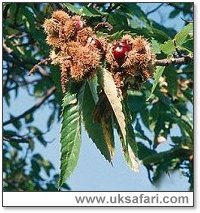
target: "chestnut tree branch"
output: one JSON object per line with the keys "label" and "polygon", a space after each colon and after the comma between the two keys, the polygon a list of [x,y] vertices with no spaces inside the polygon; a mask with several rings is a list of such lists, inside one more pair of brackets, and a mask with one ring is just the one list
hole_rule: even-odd
{"label": "chestnut tree branch", "polygon": [[161,4],[157,6],[157,7],[146,13],[147,16],[151,14],[152,13],[156,12],[160,7],[164,5],[164,3],[161,3]]}
{"label": "chestnut tree branch", "polygon": [[12,118],[11,119],[4,122],[3,125],[4,126],[5,126],[12,123],[17,120],[19,120],[23,118],[27,115],[34,112],[35,111],[51,96],[56,90],[56,87],[54,86],[52,87],[47,91],[46,95],[39,99],[38,102],[26,111],[20,115]]}
{"label": "chestnut tree branch", "polygon": [[173,58],[161,59],[157,60],[159,59],[154,60],[154,65],[157,66],[166,66],[172,64],[186,64],[192,61],[193,59],[193,57],[188,55],[186,56],[181,57],[177,58]]}
{"label": "chestnut tree branch", "polygon": [[[30,70],[29,75],[32,75],[38,68],[41,74],[42,70],[43,69],[39,69],[42,64],[45,64],[52,59],[48,58],[45,58],[47,59],[44,59],[36,64],[37,65],[33,65],[35,66]],[[42,74],[45,75],[46,75],[44,71]],[[47,76],[49,76],[48,73]]]}

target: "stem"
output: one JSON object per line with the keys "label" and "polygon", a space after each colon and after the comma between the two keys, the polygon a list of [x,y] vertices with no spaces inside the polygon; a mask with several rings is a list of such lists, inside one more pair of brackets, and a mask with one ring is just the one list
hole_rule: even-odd
{"label": "stem", "polygon": [[157,7],[146,13],[147,16],[151,14],[152,13],[156,12],[162,5],[163,7],[163,3],[161,3],[161,4],[157,6]]}
{"label": "stem", "polygon": [[47,58],[39,62],[35,65],[34,66],[30,71],[29,74],[29,76],[33,74],[36,70],[37,69],[38,69],[40,65],[45,64],[52,59],[48,58]]}
{"label": "stem", "polygon": [[186,56],[178,58],[170,58],[166,59],[154,60],[154,65],[157,66],[166,66],[172,64],[186,64],[192,61],[193,59],[193,57],[188,55],[189,56]]}

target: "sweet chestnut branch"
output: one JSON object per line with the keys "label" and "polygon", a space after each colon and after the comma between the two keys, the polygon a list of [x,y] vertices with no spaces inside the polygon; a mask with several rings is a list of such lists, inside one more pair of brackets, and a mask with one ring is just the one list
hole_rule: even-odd
{"label": "sweet chestnut branch", "polygon": [[170,64],[186,64],[192,61],[193,60],[193,56],[187,55],[186,56],[175,58],[171,58],[156,60],[154,60],[154,65],[157,66],[166,66]]}
{"label": "sweet chestnut branch", "polygon": [[49,58],[40,62],[32,68],[29,74],[34,73],[38,66],[49,61],[53,64],[59,65],[61,73],[61,82],[63,93],[65,93],[67,83],[71,79],[75,81],[79,81],[91,78],[95,75],[101,66],[106,64],[106,68],[112,73],[116,86],[123,94],[126,93],[127,88],[126,79],[134,78],[136,82],[138,78],[141,83],[145,81],[152,76],[153,70],[156,66],[165,66],[171,64],[182,64],[187,63],[193,59],[192,56],[185,56],[178,58],[173,58],[157,60],[155,55],[151,50],[150,43],[144,37],[140,36],[133,37],[127,34],[125,35],[119,40],[112,42],[103,37],[97,37],[96,32],[100,27],[107,27],[112,31],[112,26],[108,23],[104,22],[100,23],[93,29],[87,26],[86,21],[79,16],[69,16],[65,11],[58,10],[58,11],[53,12],[51,19],[46,19],[43,25],[45,33],[47,34],[46,42],[52,47]]}

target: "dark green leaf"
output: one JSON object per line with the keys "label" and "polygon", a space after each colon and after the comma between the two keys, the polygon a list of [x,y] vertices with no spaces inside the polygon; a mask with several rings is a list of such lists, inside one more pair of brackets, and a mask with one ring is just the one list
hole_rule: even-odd
{"label": "dark green leaf", "polygon": [[170,13],[169,18],[174,18],[179,15],[180,11],[175,9],[176,10],[174,10]]}
{"label": "dark green leaf", "polygon": [[119,128],[117,129],[120,136],[120,139],[122,146],[124,157],[128,165],[133,171],[137,172],[139,169],[139,164],[140,164],[137,157],[138,153],[137,153],[138,151],[137,144],[135,140],[135,136],[133,128],[131,124],[131,120],[128,118],[130,117],[128,107],[124,102],[123,109],[125,115],[126,121],[125,119],[126,125],[126,136],[125,140],[121,135],[121,131],[120,133]]}
{"label": "dark green leaf", "polygon": [[15,139],[12,139],[11,143],[10,141],[10,145],[19,151],[23,150],[22,149],[22,147],[20,145],[20,141],[18,140],[15,141]]}
{"label": "dark green leaf", "polygon": [[61,164],[60,168],[59,187],[60,187],[64,184],[66,180],[71,174],[77,165],[80,148],[81,132],[81,121],[80,104],[82,103],[78,103],[78,98],[77,100],[76,94],[72,94],[69,90],[65,95],[63,99],[63,106],[62,115],[63,121],[62,119],[61,137],[60,142],[61,140]]}
{"label": "dark green leaf", "polygon": [[148,156],[149,156],[153,155],[157,153],[155,150],[150,149],[142,143],[140,141],[138,144],[137,142],[138,150],[138,156],[140,160],[142,160]]}
{"label": "dark green leaf", "polygon": [[[112,25],[117,32],[118,34],[119,32],[119,31],[128,29],[128,24],[127,17],[124,16],[124,15],[117,12],[114,12],[110,14],[108,18],[108,22]],[[120,23],[119,21],[120,19]]]}
{"label": "dark green leaf", "polygon": [[72,12],[81,16],[92,17],[101,17],[102,15],[106,15],[106,13],[103,13],[93,8],[82,6],[81,8],[77,8],[77,7],[69,3],[64,3],[64,6],[69,10]]}
{"label": "dark green leaf", "polygon": [[63,5],[69,10],[74,13],[78,15],[81,15],[81,11],[80,8],[78,8],[73,5],[69,3],[64,3]]}
{"label": "dark green leaf", "polygon": [[49,129],[53,123],[55,119],[55,114],[56,116],[55,112],[52,112],[47,121],[47,128]]}
{"label": "dark green leaf", "polygon": [[166,81],[168,86],[167,87],[169,92],[172,96],[176,96],[177,94],[178,85],[178,81],[177,77],[178,77],[176,70],[177,69],[173,66],[175,65],[170,65],[166,67],[164,73],[166,77]]}
{"label": "dark green leaf", "polygon": [[135,91],[131,93],[129,93],[127,101],[128,101],[128,104],[131,111],[136,112],[140,112],[145,106],[145,99],[144,95],[140,92],[139,91]]}
{"label": "dark green leaf", "polygon": [[[83,120],[85,127],[86,131],[87,131],[89,136],[93,141],[97,147],[100,151],[103,156],[109,161],[111,161],[112,156],[112,152],[111,148],[109,149],[108,145],[114,146],[114,137],[112,136],[112,140],[110,143],[110,140],[105,140],[108,138],[106,137],[105,136],[103,130],[100,124],[94,121],[93,113],[95,108],[96,102],[98,100],[95,100],[97,96],[96,94],[96,90],[91,89],[94,88],[94,84],[91,80],[91,82],[87,83],[86,84],[83,101],[82,111],[83,115]],[[111,130],[110,133],[111,135],[113,134]]]}
{"label": "dark green leaf", "polygon": [[135,16],[147,24],[151,23],[149,21],[149,20],[146,15],[136,3],[125,3],[123,4],[122,5],[122,9],[123,11]]}
{"label": "dark green leaf", "polygon": [[5,100],[7,105],[10,106],[10,94],[8,93],[4,95],[4,100]]}
{"label": "dark green leaf", "polygon": [[25,6],[21,6],[20,8],[20,12],[26,17],[26,22],[25,20],[26,26],[30,31],[34,31],[35,29],[35,25],[36,27],[35,23],[35,19],[34,15],[29,8]]}
{"label": "dark green leaf", "polygon": [[4,130],[3,133],[4,137],[11,137],[16,136],[16,132],[11,130]]}
{"label": "dark green leaf", "polygon": [[190,51],[191,52],[193,52],[194,48],[194,43],[193,39],[191,39],[187,40],[184,44],[183,42],[182,46],[183,47]]}
{"label": "dark green leaf", "polygon": [[150,113],[148,109],[146,108],[144,108],[140,113],[142,121],[145,126],[145,127],[149,129],[150,127],[150,121],[149,123],[150,117]]}
{"label": "dark green leaf", "polygon": [[98,17],[105,16],[108,14],[104,12],[104,13],[100,11],[95,9],[96,8],[88,7],[82,7],[82,11],[81,9],[82,12],[82,16],[91,17]]}
{"label": "dark green leaf", "polygon": [[149,28],[148,28],[151,33],[152,33],[152,37],[161,42],[164,42],[168,40],[169,38],[168,34],[167,34],[162,30],[159,29],[155,27],[150,26]]}
{"label": "dark green leaf", "polygon": [[[16,129],[20,130],[22,126],[22,122],[21,121],[17,119],[16,121],[15,119],[12,123],[12,124]],[[10,117],[11,119],[15,117],[11,115]]]}
{"label": "dark green leaf", "polygon": [[162,75],[165,68],[165,67],[158,66],[154,72],[153,76],[154,80],[150,95],[149,96],[147,99],[147,101],[151,98],[157,85],[159,82],[159,80]]}
{"label": "dark green leaf", "polygon": [[145,134],[144,130],[143,130],[141,125],[139,121],[139,119],[137,119],[136,122],[135,130],[139,132],[139,134],[140,138],[141,138],[146,141],[147,141],[151,146],[152,142]]}

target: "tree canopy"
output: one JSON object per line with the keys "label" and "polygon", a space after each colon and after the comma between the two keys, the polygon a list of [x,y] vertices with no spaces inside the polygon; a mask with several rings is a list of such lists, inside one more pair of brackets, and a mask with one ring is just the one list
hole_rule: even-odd
{"label": "tree canopy", "polygon": [[[137,3],[3,3],[3,104],[4,109],[3,132],[3,185],[5,191],[42,191],[71,190],[65,182],[76,166],[81,145],[81,128],[82,124],[97,148],[108,162],[112,163],[115,149],[114,130],[116,129],[120,140],[125,161],[133,171],[139,170],[139,165],[143,164],[147,170],[149,179],[153,184],[159,181],[163,175],[172,171],[179,170],[187,177],[190,184],[190,190],[193,189],[193,43],[193,3],[161,3],[146,14]],[[39,142],[44,146],[48,146],[45,134],[50,131],[54,122],[61,123],[60,141],[61,145],[60,174],[56,174],[52,161],[35,150],[35,144]],[[177,32],[174,28],[166,27],[149,18],[151,14],[155,13],[162,7],[171,8],[168,19],[175,21],[180,15],[185,25]],[[35,104],[27,107],[22,113],[16,114],[14,109],[22,106],[13,106],[13,100],[22,99],[25,93],[35,99]],[[46,126],[46,132],[42,131],[40,126],[33,122],[38,118],[34,115],[42,106],[47,107],[51,112],[48,116]],[[159,146],[164,143],[170,145],[163,151],[159,151]]]}

